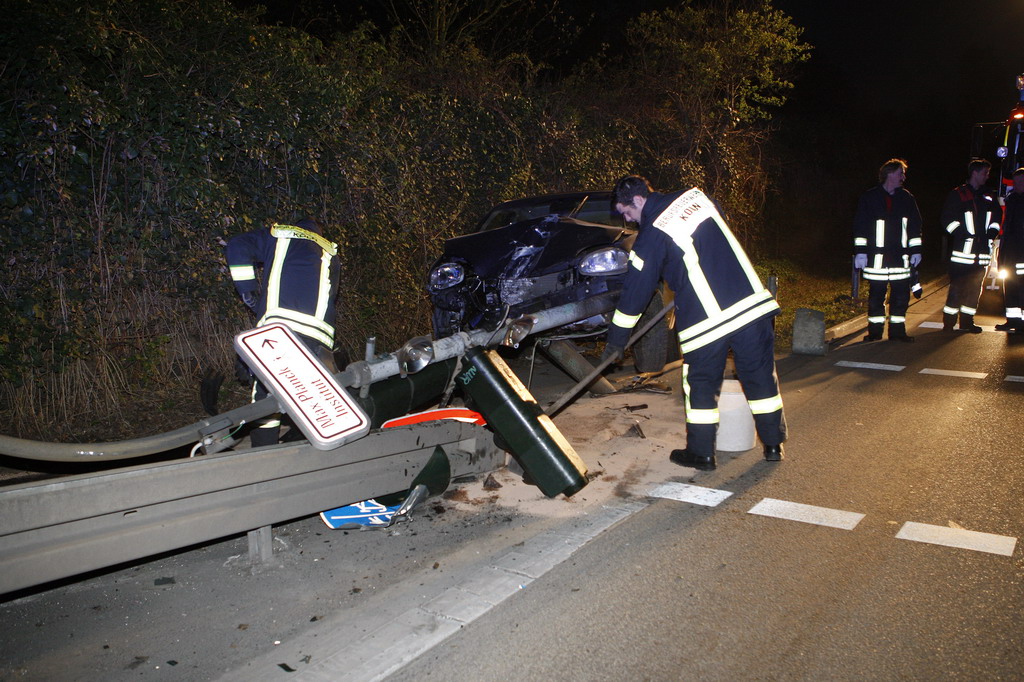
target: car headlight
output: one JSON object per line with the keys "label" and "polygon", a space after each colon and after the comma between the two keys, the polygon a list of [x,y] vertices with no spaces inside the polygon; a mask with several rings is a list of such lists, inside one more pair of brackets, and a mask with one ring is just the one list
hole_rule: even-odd
{"label": "car headlight", "polygon": [[432,291],[440,291],[459,284],[465,279],[465,268],[461,265],[457,263],[443,263],[432,270],[429,276],[429,286]]}
{"label": "car headlight", "polygon": [[577,269],[584,275],[613,275],[625,273],[627,268],[628,260],[628,254],[622,249],[615,247],[606,247],[591,253],[581,259]]}

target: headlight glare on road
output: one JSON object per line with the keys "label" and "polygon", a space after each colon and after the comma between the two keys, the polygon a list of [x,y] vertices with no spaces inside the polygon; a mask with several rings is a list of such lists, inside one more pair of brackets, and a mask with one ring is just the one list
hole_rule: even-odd
{"label": "headlight glare on road", "polygon": [[455,263],[443,263],[431,271],[429,278],[429,286],[432,291],[440,291],[459,284],[465,279],[465,271],[462,265]]}
{"label": "headlight glare on road", "polygon": [[623,250],[616,247],[606,247],[591,253],[582,258],[577,268],[583,275],[614,275],[626,272],[628,260],[628,254]]}

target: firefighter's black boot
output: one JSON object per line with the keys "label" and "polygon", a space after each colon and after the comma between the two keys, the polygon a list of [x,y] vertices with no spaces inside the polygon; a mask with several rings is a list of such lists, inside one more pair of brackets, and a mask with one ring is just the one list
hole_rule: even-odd
{"label": "firefighter's black boot", "polygon": [[691,467],[700,470],[708,471],[716,469],[716,459],[714,455],[708,456],[703,456],[695,454],[686,449],[680,450],[673,450],[670,455],[670,461],[681,466]]}
{"label": "firefighter's black boot", "polygon": [[957,315],[955,314],[943,313],[943,331],[954,331],[955,326],[957,321]]}
{"label": "firefighter's black boot", "polygon": [[982,333],[982,328],[974,323],[974,315],[971,315],[961,312],[959,316],[959,330],[971,333]]}
{"label": "firefighter's black boot", "polygon": [[868,323],[868,334],[864,337],[864,341],[876,341],[882,339],[884,330],[884,322]]}
{"label": "firefighter's black boot", "polygon": [[782,444],[776,445],[764,445],[764,457],[766,461],[773,461],[771,462],[782,461],[784,458],[784,450]]}
{"label": "firefighter's black boot", "polygon": [[890,321],[889,326],[888,336],[890,340],[895,340],[903,342],[913,342],[914,338],[910,336],[906,333],[906,327],[905,323],[894,323]]}
{"label": "firefighter's black boot", "polygon": [[994,329],[997,331],[1001,331],[1006,332],[1014,330],[1014,324],[1012,320],[1008,318],[1005,322],[994,325]]}

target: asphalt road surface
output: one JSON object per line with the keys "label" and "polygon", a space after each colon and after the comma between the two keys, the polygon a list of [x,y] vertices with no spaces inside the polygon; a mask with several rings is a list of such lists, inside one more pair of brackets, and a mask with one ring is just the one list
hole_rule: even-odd
{"label": "asphalt road surface", "polygon": [[[1021,436],[1024,431],[1024,339],[990,330],[1002,316],[978,315],[984,334],[947,333],[937,329],[945,290],[936,290],[911,307],[908,326],[917,342],[859,342],[860,333],[833,346],[827,355],[780,357],[779,372],[790,430],[784,463],[764,463],[759,450],[720,453],[718,471],[701,473],[666,462],[684,434],[677,370],[642,383],[623,371],[614,377],[623,393],[577,401],[555,420],[592,471],[593,482],[571,499],[548,500],[509,472],[457,486],[410,523],[391,531],[333,532],[312,518],[275,528],[275,560],[268,566],[248,566],[244,539],[237,538],[21,595],[0,603],[0,679],[460,680],[561,679],[741,680],[746,679],[1019,679],[1024,676],[1022,559]],[[534,392],[544,405],[573,383],[548,367],[536,370]]]}

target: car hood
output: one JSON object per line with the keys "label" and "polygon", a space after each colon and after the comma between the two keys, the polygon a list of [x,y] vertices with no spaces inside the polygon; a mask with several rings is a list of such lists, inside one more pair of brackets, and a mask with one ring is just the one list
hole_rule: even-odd
{"label": "car hood", "polygon": [[526,221],[487,231],[474,233],[450,239],[445,242],[445,251],[438,263],[455,260],[468,264],[475,274],[483,278],[534,276],[567,269],[582,254],[602,246],[619,245],[628,250],[635,233],[625,229],[599,225],[556,216]]}

